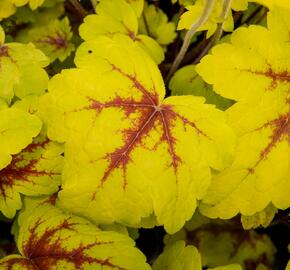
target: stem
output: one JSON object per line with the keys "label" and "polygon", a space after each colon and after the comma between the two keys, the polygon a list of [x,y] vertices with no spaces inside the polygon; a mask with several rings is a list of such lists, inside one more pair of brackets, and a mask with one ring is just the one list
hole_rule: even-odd
{"label": "stem", "polygon": [[91,2],[91,4],[95,13],[96,10],[97,2],[96,0],[90,0]]}
{"label": "stem", "polygon": [[230,9],[231,4],[231,0],[224,0],[223,3],[223,7],[220,18],[222,22],[218,23],[217,28],[213,36],[210,41],[207,45],[198,56],[194,61],[194,64],[198,63],[203,56],[208,53],[213,46],[219,41],[223,33],[223,26],[227,16]]}
{"label": "stem", "polygon": [[79,0],[68,0],[73,7],[79,14],[82,18],[86,16],[88,13],[81,5],[78,1]]}
{"label": "stem", "polygon": [[181,48],[173,63],[169,72],[166,78],[166,82],[168,82],[171,77],[175,71],[176,71],[185,55],[186,51],[187,51],[192,39],[192,38],[199,28],[205,24],[209,17],[211,13],[214,4],[216,0],[207,0],[207,2],[200,17],[193,23],[191,28],[186,34]]}

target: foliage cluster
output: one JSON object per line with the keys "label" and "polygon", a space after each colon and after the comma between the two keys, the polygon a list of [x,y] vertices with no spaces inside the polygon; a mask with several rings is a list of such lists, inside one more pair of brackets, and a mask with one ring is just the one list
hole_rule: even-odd
{"label": "foliage cluster", "polygon": [[[183,0],[161,1],[127,0],[0,0],[0,270],[107,269],[132,270],[191,270],[212,269],[219,270],[290,269],[288,260],[290,189],[289,155],[290,81],[290,4],[288,0]],[[145,231],[158,232],[163,239],[162,244],[153,241],[148,244],[151,251],[148,255],[140,240]],[[274,238],[272,232],[278,229],[285,235]],[[11,236],[4,234],[5,228],[11,229]]]}

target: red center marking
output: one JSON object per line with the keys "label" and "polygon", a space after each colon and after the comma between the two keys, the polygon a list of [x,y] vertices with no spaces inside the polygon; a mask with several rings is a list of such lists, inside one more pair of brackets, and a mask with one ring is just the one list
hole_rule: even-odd
{"label": "red center marking", "polygon": [[[124,270],[126,269],[111,262],[111,257],[99,259],[88,255],[87,252],[92,248],[99,245],[109,245],[115,243],[112,241],[100,241],[96,240],[89,244],[84,245],[81,242],[78,247],[66,250],[66,241],[70,242],[70,241],[74,242],[73,236],[78,234],[74,226],[79,224],[72,222],[70,217],[68,217],[60,224],[53,227],[47,227],[44,232],[39,233],[38,230],[40,225],[42,225],[41,231],[43,229],[44,221],[40,219],[29,229],[29,237],[23,246],[24,248],[23,255],[27,258],[21,262],[25,265],[35,266],[35,269],[48,270],[53,268],[58,262],[63,261],[74,264],[75,269],[82,269],[84,264],[94,264],[94,263],[111,268],[120,270]],[[66,231],[70,231],[72,233],[65,237],[63,237]],[[13,260],[9,263],[19,263],[19,261],[12,262]]]}
{"label": "red center marking", "polygon": [[282,141],[285,137],[287,140],[289,144],[290,142],[290,133],[289,124],[290,112],[280,116],[276,119],[270,121],[261,127],[256,130],[259,130],[263,128],[270,127],[271,127],[272,131],[272,133],[270,137],[270,141],[265,148],[261,151],[260,156],[258,160],[253,167],[249,168],[248,167],[249,174],[250,174],[254,173],[256,168],[261,162],[267,158],[272,149],[276,146],[278,142]]}
{"label": "red center marking", "polygon": [[[138,113],[139,117],[128,129],[122,130],[123,138],[123,145],[112,152],[105,155],[103,158],[108,160],[108,165],[101,179],[99,187],[102,187],[116,168],[121,169],[123,176],[123,187],[125,190],[127,183],[126,175],[127,165],[132,161],[130,157],[131,152],[138,146],[142,145],[142,141],[147,137],[152,129],[156,128],[156,124],[160,122],[163,129],[159,143],[165,142],[168,147],[168,152],[171,157],[171,163],[167,166],[172,166],[177,178],[178,165],[183,161],[176,152],[176,147],[175,147],[177,140],[172,133],[172,129],[175,125],[175,120],[180,120],[184,126],[188,126],[194,129],[199,134],[208,138],[206,134],[196,126],[196,124],[173,110],[172,106],[168,105],[159,105],[159,98],[157,92],[148,90],[137,78],[138,77],[126,73],[116,66],[111,64],[112,70],[120,74],[126,78],[132,83],[132,87],[141,93],[142,97],[140,101],[137,101],[132,98],[124,98],[117,96],[113,100],[106,102],[100,102],[90,97],[87,97],[90,105],[82,109],[93,110],[99,114],[103,109],[110,108],[118,108],[125,113],[126,119],[133,113]],[[92,198],[94,198],[96,193],[94,193]]]}
{"label": "red center marking", "polygon": [[264,76],[271,79],[272,83],[271,81],[270,89],[268,90],[272,90],[277,87],[278,82],[285,83],[290,83],[290,75],[289,71],[285,70],[286,71],[277,72],[272,69],[271,65],[268,65],[268,69],[264,71],[259,71],[247,70],[243,70],[254,74]]}
{"label": "red center marking", "polygon": [[67,40],[64,34],[62,33],[56,33],[56,36],[49,36],[49,35],[43,38],[36,41],[38,43],[48,44],[56,47],[56,49],[66,49],[68,46]]}
{"label": "red center marking", "polygon": [[[35,151],[39,148],[43,148],[49,141],[45,141],[40,143],[33,143],[29,145],[20,153],[12,156],[12,160],[10,164],[6,167],[0,171],[0,193],[3,198],[8,198],[5,189],[6,187],[13,188],[14,185],[18,185],[23,184],[29,182],[33,184],[36,184],[33,179],[33,177],[47,176],[51,177],[59,175],[59,173],[48,172],[36,169],[36,166],[40,159],[25,159],[23,155],[24,152],[31,153]],[[27,162],[25,165],[21,165],[21,162]]]}

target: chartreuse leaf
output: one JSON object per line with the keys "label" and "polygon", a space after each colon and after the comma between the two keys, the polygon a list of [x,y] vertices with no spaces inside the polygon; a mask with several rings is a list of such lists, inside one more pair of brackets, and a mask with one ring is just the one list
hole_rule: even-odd
{"label": "chartreuse leaf", "polygon": [[176,241],[184,240],[189,245],[195,244],[201,255],[203,267],[218,267],[222,265],[235,264],[240,264],[245,270],[249,264],[255,266],[262,262],[268,269],[272,269],[274,262],[274,257],[276,250],[274,245],[266,234],[259,234],[254,231],[255,230],[245,231],[239,223],[233,220],[229,221],[205,219],[205,217],[195,214],[190,222],[187,222],[183,229],[174,235],[168,235],[164,238],[166,246],[171,245]]}
{"label": "chartreuse leaf", "polygon": [[167,232],[174,232],[180,229],[186,220],[190,218],[196,206],[196,200],[204,195],[210,180],[210,168],[220,170],[231,161],[234,142],[234,136],[227,124],[223,112],[210,105],[204,103],[204,98],[189,96],[169,97],[164,100],[165,91],[163,81],[155,63],[132,40],[120,35],[112,39],[102,36],[92,41],[83,43],[78,50],[75,62],[78,68],[64,71],[52,79],[49,86],[49,93],[43,97],[40,103],[40,113],[48,128],[49,137],[54,140],[66,141],[66,157],[63,186],[60,195],[60,205],[69,210],[88,217],[98,223],[107,223],[120,222],[139,227],[143,220],[165,225]]}
{"label": "chartreuse leaf", "polygon": [[0,3],[0,21],[5,18],[7,18],[14,14],[16,10],[16,7],[9,1],[11,0],[1,0]]}
{"label": "chartreuse leaf", "polygon": [[187,95],[202,96],[206,98],[207,103],[216,105],[220,109],[225,110],[233,104],[233,101],[225,98],[217,94],[212,90],[212,86],[203,81],[203,79],[196,73],[195,69],[195,65],[190,65],[182,68],[177,71],[174,75],[170,81],[169,85],[172,95]]}
{"label": "chartreuse leaf", "polygon": [[290,9],[290,2],[287,0],[251,0],[251,2],[256,2],[266,6],[271,9],[275,7],[275,6],[280,7],[286,9]]}
{"label": "chartreuse leaf", "polygon": [[124,0],[101,0],[96,9],[96,14],[85,17],[84,22],[80,27],[79,31],[82,38],[87,41],[95,38],[100,35],[106,35],[110,37],[116,34],[122,34],[127,36],[135,42],[151,56],[154,60],[158,64],[163,61],[164,55],[162,47],[152,38],[146,35],[138,35],[138,18],[132,6]]}
{"label": "chartreuse leaf", "polygon": [[18,153],[30,143],[31,143],[33,137],[37,136],[40,131],[41,127],[41,121],[37,117],[17,109],[8,108],[0,110],[0,169],[2,169],[10,163],[12,159],[12,155],[14,155]]}
{"label": "chartreuse leaf", "polygon": [[45,204],[36,208],[26,220],[23,220],[18,233],[17,242],[20,255],[14,255],[8,256],[0,260],[0,270],[6,270],[27,269],[32,270],[40,269],[44,270],[63,269],[69,270],[80,269],[109,269],[132,270],[138,269],[143,270],[150,270],[149,266],[145,261],[145,256],[134,247],[134,241],[127,236],[114,232],[99,230],[95,225],[84,219],[69,214],[65,214],[57,208],[49,204]]}
{"label": "chartreuse leaf", "polygon": [[4,37],[3,30],[0,25],[1,31],[0,52],[0,98],[4,98],[6,101],[10,102],[14,95],[20,98],[30,94],[38,94],[43,93],[47,86],[48,81],[48,77],[44,69],[43,69],[48,63],[46,56],[39,50],[38,50],[31,44],[26,45],[18,43],[3,43]]}
{"label": "chartreuse leaf", "polygon": [[153,265],[153,270],[165,270],[163,269],[172,270],[202,270],[201,259],[200,255],[198,251],[195,247],[190,245],[186,246],[184,241],[178,241],[173,244],[166,247],[162,254],[156,260]]}
{"label": "chartreuse leaf", "polygon": [[[191,29],[192,25],[200,16],[206,4],[207,0],[197,0],[193,5],[189,5],[186,12],[181,16],[178,26],[178,30],[187,29]],[[207,21],[204,25],[199,28],[199,31],[203,31],[207,30],[207,38],[211,36],[215,32],[218,23],[221,23],[221,19],[220,17],[222,12],[223,6],[223,0],[217,0],[213,7],[212,11]],[[238,11],[247,10],[248,0],[236,0],[231,2],[231,9]],[[223,30],[229,32],[233,31],[234,25],[232,15],[230,10],[223,24]]]}
{"label": "chartreuse leaf", "polygon": [[241,217],[241,221],[244,229],[247,229],[256,228],[260,226],[267,227],[272,221],[278,209],[271,204],[269,204],[266,208],[259,212],[258,212],[251,216],[246,216],[242,215]]}
{"label": "chartreuse leaf", "polygon": [[[63,152],[63,147],[59,144],[48,140],[42,137],[44,136],[39,136],[21,152],[12,156],[12,160],[9,165],[0,170],[0,209],[6,217],[12,218],[15,214],[16,210],[20,209],[22,205],[20,195],[21,194],[32,196],[47,194],[51,194],[57,191],[60,183],[60,173],[61,175],[63,157],[61,155]],[[23,134],[23,130],[21,130],[21,134]]]}
{"label": "chartreuse leaf", "polygon": [[127,4],[128,2],[134,10],[138,18],[141,16],[144,6],[144,0],[126,0]]}
{"label": "chartreuse leaf", "polygon": [[[246,216],[251,216],[265,208],[270,202],[279,209],[284,209],[290,206],[289,142],[289,118],[290,110],[289,105],[290,65],[289,60],[290,52],[288,31],[290,31],[289,24],[284,23],[290,15],[290,10],[286,12],[279,9],[275,9],[268,14],[269,29],[257,26],[238,29],[232,36],[232,43],[219,45],[214,48],[212,55],[206,56],[197,67],[197,70],[207,82],[213,84],[214,90],[225,97],[239,101],[228,110],[228,115],[233,126],[239,136],[235,160],[231,166],[214,177],[212,184],[207,195],[204,199],[201,209],[205,215],[212,217],[230,218],[239,212]],[[279,32],[281,38],[276,38]]]}
{"label": "chartreuse leaf", "polygon": [[21,6],[28,4],[29,4],[29,7],[33,10],[40,6],[44,3],[45,0],[10,0],[11,3],[18,7]]}
{"label": "chartreuse leaf", "polygon": [[70,41],[72,37],[72,34],[68,18],[61,19],[63,20],[54,19],[46,24],[40,26],[37,24],[31,28],[27,28],[18,35],[17,40],[24,43],[32,42],[37,48],[41,50],[49,57],[51,62],[57,59],[63,61],[71,54],[74,49],[74,45]]}
{"label": "chartreuse leaf", "polygon": [[152,37],[161,45],[167,45],[171,43],[175,39],[176,35],[175,29],[176,27],[173,22],[169,22],[166,14],[159,8],[152,4],[150,6],[146,3],[144,7],[143,16],[139,20],[139,33],[147,35]]}

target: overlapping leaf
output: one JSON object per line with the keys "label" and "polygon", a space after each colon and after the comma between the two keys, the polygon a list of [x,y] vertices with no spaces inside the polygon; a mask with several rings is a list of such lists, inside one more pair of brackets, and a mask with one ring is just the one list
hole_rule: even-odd
{"label": "overlapping leaf", "polygon": [[111,223],[116,221],[138,227],[145,220],[156,220],[170,232],[178,230],[193,213],[196,206],[196,198],[202,198],[210,181],[210,167],[219,170],[230,162],[234,143],[234,135],[227,125],[223,112],[210,105],[204,103],[204,98],[185,96],[164,98],[165,92],[161,76],[155,64],[135,43],[123,36],[115,36],[114,40],[103,36],[92,41],[83,43],[77,52],[76,63],[79,68],[64,71],[53,79],[49,86],[49,93],[41,101],[41,114],[48,127],[48,134],[53,140],[66,141],[66,159],[63,185],[60,194],[60,205],[69,210],[88,217],[99,223]]}
{"label": "overlapping leaf", "polygon": [[115,34],[123,34],[127,36],[135,42],[148,53],[154,60],[158,64],[163,61],[164,57],[163,49],[160,46],[155,40],[147,35],[138,34],[138,18],[134,9],[131,5],[124,0],[101,0],[97,7],[96,11],[97,15],[90,15],[85,18],[84,23],[80,27],[80,33],[81,37],[85,40],[90,40],[100,35],[104,35],[111,36]]}
{"label": "overlapping leaf", "polygon": [[[207,2],[206,0],[197,0],[194,4],[187,7],[187,11],[181,16],[178,26],[178,30],[186,29],[190,29],[195,21],[200,17],[205,6]],[[223,6],[223,0],[217,0],[214,5],[208,20],[203,26],[199,28],[199,31],[207,30],[207,37],[210,37],[215,31],[217,27],[217,24],[222,22],[220,17],[222,12]],[[231,2],[231,9],[236,10],[234,11],[239,11],[247,9],[248,0],[236,0]],[[234,25],[231,10],[226,17],[225,21],[223,23],[223,29],[229,32],[233,31]]]}
{"label": "overlapping leaf", "polygon": [[7,108],[0,110],[0,169],[2,169],[10,163],[12,159],[12,155],[17,154],[31,142],[33,137],[37,136],[41,128],[41,124],[40,120],[36,117],[18,109]]}
{"label": "overlapping leaf", "polygon": [[[12,218],[15,214],[16,210],[20,209],[22,205],[20,195],[21,194],[32,196],[46,194],[51,194],[57,191],[60,183],[60,173],[61,175],[63,157],[61,156],[63,149],[61,145],[50,141],[40,136],[39,136],[21,152],[12,156],[12,160],[9,165],[0,170],[0,211],[2,211],[5,216]],[[23,126],[22,129],[18,130],[19,135],[23,136]],[[10,145],[17,144],[11,140],[6,145]]]}
{"label": "overlapping leaf", "polygon": [[260,264],[262,264],[270,269],[273,268],[276,249],[270,238],[265,234],[259,234],[252,230],[250,231],[245,231],[239,223],[234,220],[228,221],[206,219],[202,216],[195,214],[190,222],[186,223],[185,227],[175,235],[167,235],[165,239],[166,245],[170,245],[177,241],[183,240],[189,245],[195,245],[198,249],[202,257],[202,267],[217,267],[221,265],[234,264],[240,264],[244,269],[248,269],[251,264],[254,270]]}
{"label": "overlapping leaf", "polygon": [[49,57],[51,62],[57,59],[63,61],[71,54],[74,49],[74,45],[70,42],[72,35],[68,18],[61,19],[63,20],[54,19],[46,23],[48,24],[40,25],[37,24],[33,27],[27,28],[18,35],[17,40],[24,43],[32,42],[37,48],[41,50]]}
{"label": "overlapping leaf", "polygon": [[48,64],[48,60],[44,54],[39,50],[36,49],[32,44],[8,43],[4,43],[5,36],[2,28],[0,27],[0,67],[0,97],[10,102],[14,95],[20,98],[30,94],[42,94],[47,87],[48,80],[48,76],[43,68]]}
{"label": "overlapping leaf", "polygon": [[240,212],[244,215],[249,216],[261,211],[271,202],[278,208],[284,209],[290,206],[289,141],[289,120],[290,110],[289,105],[290,69],[289,22],[290,11],[276,8],[269,12],[268,19],[268,29],[257,26],[238,29],[232,36],[232,43],[219,45],[214,48],[212,55],[206,56],[196,69],[208,83],[213,84],[214,90],[225,97],[239,101],[228,110],[228,114],[239,137],[235,159],[231,167],[216,175],[202,206],[203,214],[213,217],[229,218]]}
{"label": "overlapping leaf", "polygon": [[216,93],[212,90],[212,86],[203,81],[203,79],[196,73],[195,69],[195,65],[190,65],[182,68],[177,71],[172,78],[169,84],[169,87],[171,91],[172,95],[187,95],[202,96],[206,98],[207,103],[216,105],[220,109],[225,110],[233,104],[233,100],[226,99]]}
{"label": "overlapping leaf", "polygon": [[175,29],[176,27],[174,23],[172,22],[168,22],[168,19],[166,14],[159,8],[152,4],[152,5],[145,4],[143,15],[139,20],[139,33],[147,35],[152,37],[161,45],[167,45],[171,43],[175,39],[176,35]]}
{"label": "overlapping leaf", "polygon": [[153,266],[153,270],[165,270],[163,269],[172,270],[201,270],[202,268],[200,255],[198,251],[195,247],[190,245],[186,246],[184,241],[178,241],[173,244],[166,247],[162,254],[158,257]]}
{"label": "overlapping leaf", "polygon": [[42,206],[38,206],[35,210],[21,225],[17,238],[18,248],[21,255],[12,255],[0,260],[0,270],[10,270],[23,269],[36,270],[40,269],[44,270],[63,269],[69,270],[80,269],[108,269],[131,270],[140,269],[149,270],[150,268],[145,261],[145,256],[134,247],[134,242],[127,236],[114,232],[104,232],[100,230],[94,225],[84,219],[67,214],[49,204],[43,204]]}
{"label": "overlapping leaf", "polygon": [[35,9],[43,4],[44,0],[1,0],[0,3],[0,21],[5,18],[7,18],[12,15],[16,12],[16,8],[24,5],[29,4],[29,7],[34,10]]}

